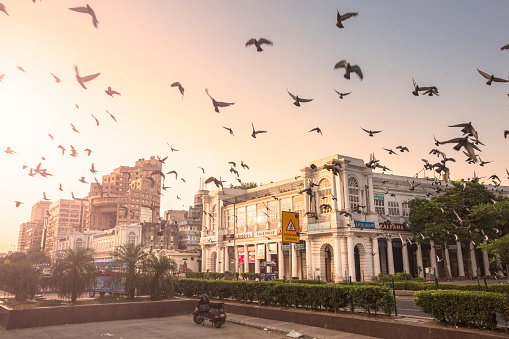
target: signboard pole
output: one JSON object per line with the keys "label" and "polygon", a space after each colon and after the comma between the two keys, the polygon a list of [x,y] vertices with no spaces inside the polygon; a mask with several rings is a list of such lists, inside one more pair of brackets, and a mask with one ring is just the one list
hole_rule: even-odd
{"label": "signboard pole", "polygon": [[288,244],[289,248],[289,269],[290,275],[289,282],[292,283],[292,274],[293,276],[292,267],[292,243],[289,242]]}

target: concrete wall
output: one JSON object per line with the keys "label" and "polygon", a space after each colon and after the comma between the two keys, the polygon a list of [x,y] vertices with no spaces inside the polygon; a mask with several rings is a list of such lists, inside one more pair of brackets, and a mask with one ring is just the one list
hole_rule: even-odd
{"label": "concrete wall", "polygon": [[132,319],[161,317],[185,314],[191,314],[195,309],[197,301],[189,299],[190,300],[174,300],[164,301],[120,303],[116,304],[63,306],[26,309],[22,310],[6,310],[0,306],[0,324],[5,330],[24,328],[69,324]]}

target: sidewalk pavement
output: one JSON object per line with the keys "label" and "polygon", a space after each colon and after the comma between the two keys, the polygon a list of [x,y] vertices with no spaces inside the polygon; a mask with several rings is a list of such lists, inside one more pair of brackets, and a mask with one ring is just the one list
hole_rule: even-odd
{"label": "sidewalk pavement", "polygon": [[268,319],[266,319],[246,316],[229,313],[227,315],[227,322],[238,324],[265,330],[268,332],[278,332],[286,335],[293,331],[303,334],[301,338],[332,339],[349,339],[358,338],[360,339],[375,338],[375,337],[366,336],[317,327],[298,324],[290,322],[285,322]]}

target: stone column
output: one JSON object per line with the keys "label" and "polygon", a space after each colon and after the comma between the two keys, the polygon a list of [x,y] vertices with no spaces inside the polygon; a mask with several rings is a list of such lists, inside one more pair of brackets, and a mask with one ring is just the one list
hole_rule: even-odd
{"label": "stone column", "polygon": [[491,274],[490,270],[489,269],[489,259],[488,254],[487,252],[483,252],[483,258],[484,268],[484,272],[485,276],[490,276]]}
{"label": "stone column", "polygon": [[475,248],[471,241],[470,244],[470,251],[471,267],[473,274],[472,276],[473,278],[478,276],[476,259],[475,250]]}
{"label": "stone column", "polygon": [[207,262],[208,258],[207,253],[207,246],[203,246],[202,249],[202,272],[206,272],[207,268]]}
{"label": "stone column", "polygon": [[229,256],[229,250],[228,246],[225,246],[224,251],[224,257],[223,262],[224,260],[223,268],[224,266],[224,272],[229,271],[230,271],[229,265],[230,261]]}
{"label": "stone column", "polygon": [[435,267],[435,275],[437,278],[439,277],[438,266],[437,267],[436,253],[434,245],[434,241],[431,241],[430,239],[430,247],[431,245],[430,254],[430,259],[431,267]]}
{"label": "stone column", "polygon": [[410,269],[408,251],[408,247],[407,243],[403,244],[402,245],[402,249],[403,267],[404,273],[410,273]]}
{"label": "stone column", "polygon": [[372,255],[372,259],[374,267],[374,275],[377,276],[381,273],[380,261],[379,246],[378,239],[376,236],[372,238],[372,251],[373,249]]}
{"label": "stone column", "polygon": [[239,259],[238,246],[234,246],[234,261],[235,261],[234,265],[234,269],[236,273],[239,273]]}
{"label": "stone column", "polygon": [[306,239],[306,255],[307,275],[307,279],[313,279],[313,274],[312,255],[312,242],[310,238]]}
{"label": "stone column", "polygon": [[335,246],[334,251],[334,281],[337,283],[343,281],[342,271],[341,252],[340,240],[340,236],[336,234],[336,235],[333,236]]}
{"label": "stone column", "polygon": [[278,260],[278,278],[280,279],[284,279],[285,266],[284,265],[284,257],[282,247],[283,243],[282,242],[278,242],[277,245],[277,250],[278,256],[277,254]]}
{"label": "stone column", "polygon": [[458,241],[456,242],[457,248],[457,255],[458,269],[458,273],[460,277],[465,277],[465,273],[464,266],[462,250],[462,245],[460,241]]}
{"label": "stone column", "polygon": [[348,260],[348,271],[350,278],[351,276],[352,281],[356,281],[355,263],[354,248],[353,237],[354,236],[351,235],[347,236],[347,240]]}
{"label": "stone column", "polygon": [[[368,175],[368,183],[369,201],[369,213],[375,213],[374,197],[373,184],[372,175]],[[376,249],[377,251],[379,250],[377,249]]]}
{"label": "stone column", "polygon": [[389,238],[387,240],[387,250],[388,264],[388,268],[389,274],[395,274],[394,262],[393,253],[392,240],[393,239]]}
{"label": "stone column", "polygon": [[417,259],[417,264],[421,269],[422,270],[418,271],[418,277],[424,278],[425,277],[424,272],[423,262],[422,249],[421,244],[418,244],[417,251],[417,255],[416,253]]}
{"label": "stone column", "polygon": [[290,250],[289,255],[291,255],[292,256],[291,275],[292,278],[298,276],[298,269],[297,252],[295,248],[295,244],[294,243],[290,243]]}
{"label": "stone column", "polygon": [[264,246],[264,244],[256,244],[255,247],[255,273],[260,273],[260,259],[257,258],[258,252],[258,246]]}
{"label": "stone column", "polygon": [[349,210],[348,191],[348,186],[347,179],[346,168],[342,168],[343,179],[342,184],[342,208],[347,211]]}
{"label": "stone column", "polygon": [[447,270],[449,274],[449,276],[453,277],[452,276],[451,265],[449,252],[448,248],[445,248],[444,254],[445,252],[445,258],[447,262]]}
{"label": "stone column", "polygon": [[245,273],[249,273],[249,257],[248,244],[244,245],[244,271]]}
{"label": "stone column", "polygon": [[337,198],[332,200],[332,205],[333,211],[334,213],[338,211],[338,207],[337,192],[336,179],[336,175],[333,174],[332,177],[332,197],[336,197]]}
{"label": "stone column", "polygon": [[221,273],[221,250],[222,248],[218,246],[216,246],[216,264],[216,268],[215,272]]}

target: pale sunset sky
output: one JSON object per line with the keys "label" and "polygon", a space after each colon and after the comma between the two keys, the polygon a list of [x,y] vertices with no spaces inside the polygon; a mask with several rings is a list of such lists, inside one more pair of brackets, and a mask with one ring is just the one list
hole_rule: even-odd
{"label": "pale sunset sky", "polygon": [[[0,159],[3,182],[0,197],[0,253],[15,249],[20,224],[29,221],[31,206],[46,194],[53,201],[87,196],[90,186],[77,181],[83,176],[91,183],[95,177],[89,170],[93,162],[99,179],[120,166],[133,166],[138,158],[168,157],[162,171],[176,170],[186,183],[168,176],[165,184],[170,187],[161,200],[161,210],[189,208],[199,187],[199,178],[213,176],[237,184],[227,162],[246,162],[251,170],[237,168],[243,182],[267,183],[300,175],[299,169],[318,159],[337,154],[368,160],[371,152],[396,175],[413,176],[423,168],[423,158],[437,163],[440,159],[428,152],[435,147],[433,139],[445,140],[461,136],[460,129],[447,126],[471,121],[484,145],[479,154],[487,165],[467,164],[463,153],[453,150],[453,143],[438,148],[457,161],[449,164],[452,180],[477,176],[499,175],[503,185],[508,186],[509,138],[504,140],[504,130],[509,130],[509,83],[493,83],[490,87],[476,69],[508,80],[509,51],[500,48],[509,43],[509,1],[405,1],[318,1],[218,0],[184,1],[162,0],[0,0],[8,14],[0,12],[1,47],[0,80]],[[334,70],[334,65],[343,59],[362,68],[363,81],[354,73],[348,81],[342,69]],[[421,86],[437,86],[440,96],[412,96],[412,78]],[[77,65],[82,76],[100,73],[99,77],[86,83],[87,91],[77,83],[73,66]],[[68,10],[88,4],[96,13],[99,28],[93,27],[91,15]],[[251,38],[272,40],[273,46],[263,45],[263,53],[245,44]],[[54,176],[46,178],[27,175],[40,162]],[[359,15],[345,20],[343,29],[336,28],[336,9],[342,14],[356,11]],[[216,113],[204,88],[218,101],[236,103]],[[287,90],[298,96],[314,100],[296,108]],[[411,151],[394,156],[382,149],[406,145]],[[78,158],[62,155],[58,145],[77,148]],[[178,81],[185,87],[184,98],[171,83]],[[122,95],[109,97],[104,91],[110,86]],[[383,131],[370,138],[361,128]],[[251,138],[252,122],[257,130],[268,131]],[[352,93],[340,100],[334,90]],[[324,135],[308,131],[318,126]],[[233,128],[233,137],[222,126]],[[181,151],[172,153],[168,144]],[[17,153],[6,154],[7,146]],[[62,79],[58,84],[50,73]],[[15,200],[24,202],[16,209]],[[94,151],[88,157],[84,148]],[[71,131],[71,122],[79,132]],[[116,116],[116,123],[106,111]],[[205,168],[205,176],[197,166]]]}

